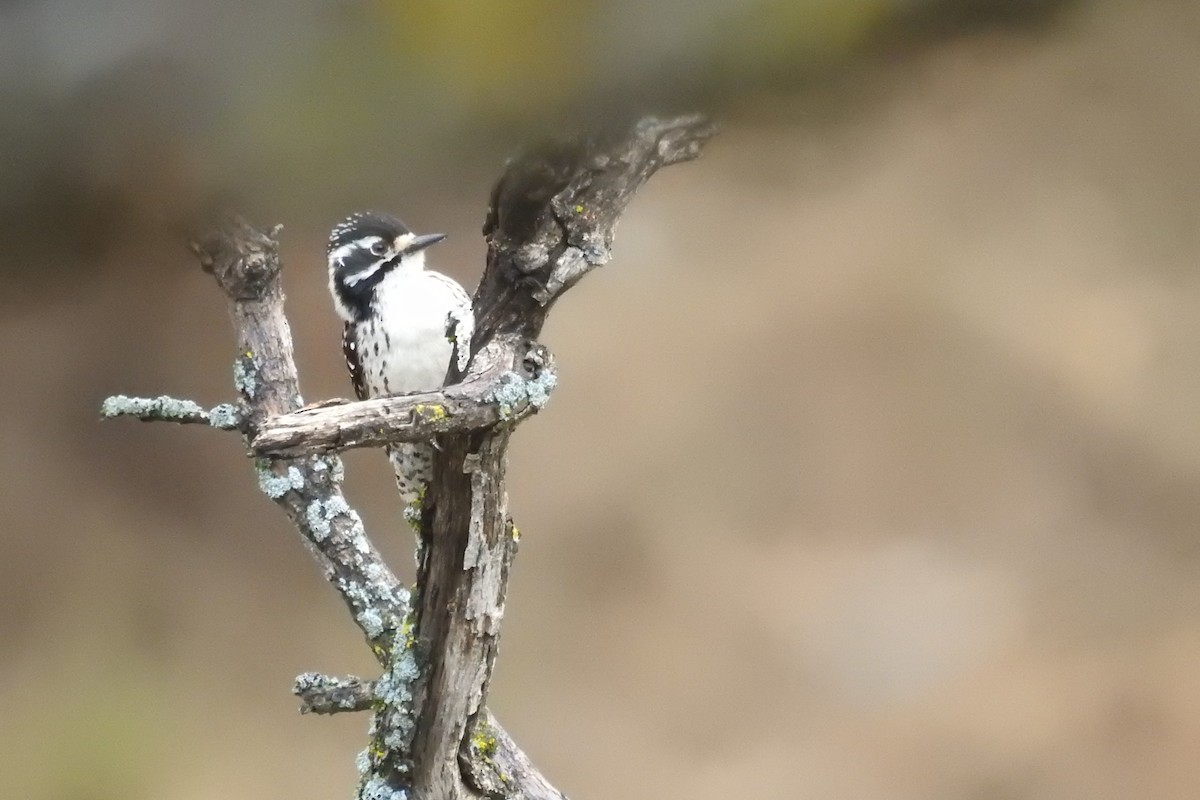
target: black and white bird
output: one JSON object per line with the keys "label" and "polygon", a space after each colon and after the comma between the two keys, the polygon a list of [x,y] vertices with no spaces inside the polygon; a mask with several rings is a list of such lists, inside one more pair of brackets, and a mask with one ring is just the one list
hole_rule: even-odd
{"label": "black and white bird", "polygon": [[[327,248],[330,289],[337,312],[344,322],[343,348],[355,392],[359,399],[437,389],[442,386],[456,343],[458,370],[466,370],[474,324],[470,296],[456,280],[425,268],[425,249],[445,238],[444,234],[415,235],[395,216],[374,212],[354,213],[332,229]],[[414,511],[430,478],[432,451],[431,443],[402,444],[387,448],[405,507]]]}

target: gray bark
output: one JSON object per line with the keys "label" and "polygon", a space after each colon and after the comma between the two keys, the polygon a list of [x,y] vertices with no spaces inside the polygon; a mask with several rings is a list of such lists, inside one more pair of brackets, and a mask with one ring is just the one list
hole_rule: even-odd
{"label": "gray bark", "polygon": [[[459,374],[452,363],[443,391],[303,409],[279,279],[277,229],[265,233],[234,219],[194,246],[202,264],[226,294],[238,344],[234,374],[241,401],[206,412],[191,401],[116,397],[105,402],[104,415],[179,422],[201,422],[241,431],[255,460],[261,490],[286,512],[365,635],[383,670],[376,681],[302,674],[294,689],[308,712],[373,710],[370,745],[361,757],[359,796],[371,800],[498,797],[561,798],[485,708],[518,534],[507,515],[506,448],[515,425],[544,406],[555,383],[552,357],[536,340],[553,302],[590,271],[608,261],[616,222],[636,190],[660,167],[695,158],[716,129],[701,117],[648,118],[614,134],[552,143],[514,160],[495,187],[484,231],[488,246],[487,266],[473,301],[477,321],[467,373]],[[418,589],[412,598],[379,556],[340,490],[341,465],[334,453],[343,449],[436,438],[434,475],[421,507]]]}

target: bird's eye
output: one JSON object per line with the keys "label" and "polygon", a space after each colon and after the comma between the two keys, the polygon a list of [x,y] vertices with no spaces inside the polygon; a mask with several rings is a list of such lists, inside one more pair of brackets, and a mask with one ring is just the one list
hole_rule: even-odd
{"label": "bird's eye", "polygon": [[383,256],[387,251],[387,246],[385,242],[381,240],[375,240],[370,246],[371,253],[377,256]]}

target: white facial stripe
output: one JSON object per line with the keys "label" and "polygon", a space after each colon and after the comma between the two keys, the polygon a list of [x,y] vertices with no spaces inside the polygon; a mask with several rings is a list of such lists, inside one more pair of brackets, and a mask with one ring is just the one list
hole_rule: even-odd
{"label": "white facial stripe", "polygon": [[[385,265],[396,259],[395,253],[407,246],[416,238],[416,234],[408,233],[397,237],[394,242],[390,242],[389,252],[369,265],[353,273],[338,276],[341,283],[347,287],[352,287],[371,278]],[[331,268],[344,266],[346,260],[353,252],[370,252],[370,247],[381,242],[388,242],[385,238],[371,234],[335,248],[329,255]],[[425,264],[425,254],[421,251],[404,256],[400,256],[395,266],[399,270],[407,271],[411,269],[422,270]],[[331,269],[331,282],[333,273]]]}
{"label": "white facial stripe", "polygon": [[358,239],[338,247],[330,255],[330,261],[339,265],[344,264],[345,259],[352,253],[356,251],[365,251],[369,252],[372,246],[381,243],[387,243],[383,237],[373,235]]}
{"label": "white facial stripe", "polygon": [[360,282],[369,278],[377,272],[388,260],[387,258],[377,261],[368,267],[355,273],[348,275],[343,278],[343,282],[348,286],[353,286]]}
{"label": "white facial stripe", "polygon": [[330,253],[330,262],[341,265],[347,256],[357,248],[356,243],[350,243],[337,248]]}

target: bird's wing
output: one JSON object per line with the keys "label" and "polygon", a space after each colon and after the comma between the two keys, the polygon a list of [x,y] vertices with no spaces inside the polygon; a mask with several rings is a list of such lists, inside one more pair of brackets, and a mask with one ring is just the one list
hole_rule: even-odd
{"label": "bird's wing", "polygon": [[356,327],[355,323],[345,323],[343,338],[343,351],[353,387],[357,398],[362,400],[368,397],[364,371],[359,355],[357,342]]}
{"label": "bird's wing", "polygon": [[442,282],[448,290],[452,300],[452,306],[447,316],[446,339],[456,346],[456,368],[459,373],[464,373],[469,362],[475,322],[471,298],[457,281],[439,273],[430,272],[426,274]]}

